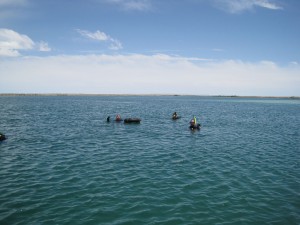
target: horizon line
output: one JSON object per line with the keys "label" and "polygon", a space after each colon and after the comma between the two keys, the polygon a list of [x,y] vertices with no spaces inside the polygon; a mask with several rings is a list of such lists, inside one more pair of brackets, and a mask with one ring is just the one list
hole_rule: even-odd
{"label": "horizon line", "polygon": [[217,97],[238,98],[277,98],[296,99],[300,99],[300,96],[270,96],[250,95],[218,95],[220,94],[212,95],[207,95],[187,94],[174,94],[168,93],[170,94],[154,93],[141,94],[124,93],[120,94],[114,93],[107,94],[103,93],[0,93],[0,96],[185,96],[206,97]]}

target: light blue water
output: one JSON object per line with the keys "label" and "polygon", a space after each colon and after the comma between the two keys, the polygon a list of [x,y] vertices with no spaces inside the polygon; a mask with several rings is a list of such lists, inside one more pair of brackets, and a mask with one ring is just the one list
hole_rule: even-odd
{"label": "light blue water", "polygon": [[[52,97],[26,97],[0,97],[0,131],[6,134],[8,139],[0,143],[0,225],[23,224],[172,224],[300,224],[300,101],[288,99],[255,99],[171,96],[167,97],[68,96]],[[138,125],[128,125],[121,123],[106,123],[106,116],[114,117],[118,112],[123,117],[140,117],[143,121]],[[201,131],[192,132],[188,128],[189,122],[194,114],[202,125]],[[176,121],[171,120],[171,115],[175,111],[183,117]]]}

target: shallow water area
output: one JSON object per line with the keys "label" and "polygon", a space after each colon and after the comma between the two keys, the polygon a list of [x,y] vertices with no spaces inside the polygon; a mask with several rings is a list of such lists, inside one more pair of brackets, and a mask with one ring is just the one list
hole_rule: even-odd
{"label": "shallow water area", "polygon": [[[0,143],[0,224],[174,224],[300,224],[300,129],[300,101],[292,99],[228,98],[185,96],[0,96],[0,132],[5,133],[8,139]],[[120,114],[122,118],[137,117],[142,119],[141,124],[125,124],[112,121],[116,114]],[[190,119],[195,115],[202,126],[200,131],[192,131],[188,128]],[[181,118],[174,121],[171,117],[175,110]],[[111,116],[111,123],[106,122],[107,116]]]}

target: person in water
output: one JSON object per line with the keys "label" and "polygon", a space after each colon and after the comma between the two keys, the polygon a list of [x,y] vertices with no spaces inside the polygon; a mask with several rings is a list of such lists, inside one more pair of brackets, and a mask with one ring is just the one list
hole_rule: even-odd
{"label": "person in water", "polygon": [[174,112],[172,116],[172,119],[175,120],[180,118],[177,114],[177,112]]}
{"label": "person in water", "polygon": [[173,119],[177,119],[178,115],[177,116],[177,112],[174,112],[172,116]]}
{"label": "person in water", "polygon": [[193,129],[198,129],[199,130],[201,125],[198,123],[197,124],[197,120],[195,116],[194,115],[193,119],[191,119],[190,123],[190,127],[193,131]]}
{"label": "person in water", "polygon": [[4,134],[0,133],[0,141],[6,140],[6,136]]}
{"label": "person in water", "polygon": [[116,121],[121,121],[122,120],[120,115],[118,113],[116,116]]}
{"label": "person in water", "polygon": [[195,119],[191,119],[190,124],[190,126],[195,126],[196,122],[195,124]]}
{"label": "person in water", "polygon": [[110,122],[110,116],[107,117],[107,122]]}

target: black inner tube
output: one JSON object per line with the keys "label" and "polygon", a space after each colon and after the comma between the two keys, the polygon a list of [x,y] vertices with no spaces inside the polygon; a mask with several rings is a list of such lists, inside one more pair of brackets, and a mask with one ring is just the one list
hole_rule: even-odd
{"label": "black inner tube", "polygon": [[0,141],[6,140],[6,136],[4,134],[0,133]]}

